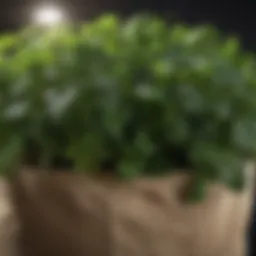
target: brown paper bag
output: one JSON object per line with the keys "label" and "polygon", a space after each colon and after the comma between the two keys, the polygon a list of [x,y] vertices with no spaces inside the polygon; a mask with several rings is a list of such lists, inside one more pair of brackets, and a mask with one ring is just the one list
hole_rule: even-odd
{"label": "brown paper bag", "polygon": [[241,193],[235,193],[220,185],[213,185],[208,188],[207,196],[204,202],[197,204],[188,204],[181,200],[180,193],[189,178],[180,174],[154,179],[143,179],[124,183],[112,180],[89,179],[82,175],[68,174],[55,174],[51,175],[28,172],[23,172],[13,185],[17,212],[20,223],[20,250],[24,256],[135,256],[245,256],[245,233],[250,214],[254,179],[253,180],[254,166],[249,164],[246,168],[247,182],[247,189]]}

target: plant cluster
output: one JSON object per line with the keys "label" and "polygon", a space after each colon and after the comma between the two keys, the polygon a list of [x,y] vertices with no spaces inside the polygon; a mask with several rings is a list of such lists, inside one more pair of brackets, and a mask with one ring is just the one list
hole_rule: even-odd
{"label": "plant cluster", "polygon": [[216,30],[209,26],[190,27],[179,24],[167,25],[160,19],[139,15],[126,21],[121,21],[115,16],[107,15],[79,28],[66,27],[48,31],[28,30],[12,35],[5,35],[0,38],[0,166],[1,172],[7,172],[16,165],[21,163],[51,166],[58,160],[69,164],[73,170],[95,172],[109,168],[117,175],[124,178],[133,178],[143,175],[157,175],[179,169],[189,170],[203,182],[217,180],[236,188],[243,188],[243,166],[246,160],[254,156],[256,152],[256,92],[255,59],[242,51],[236,38],[222,38]]}

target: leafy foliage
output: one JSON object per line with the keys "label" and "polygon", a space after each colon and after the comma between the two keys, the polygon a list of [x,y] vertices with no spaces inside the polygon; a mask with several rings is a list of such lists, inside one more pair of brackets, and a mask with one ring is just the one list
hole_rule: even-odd
{"label": "leafy foliage", "polygon": [[77,171],[101,171],[103,167],[113,169],[117,175],[126,178],[132,178],[144,175],[157,175],[180,168],[191,169],[201,184],[213,180],[221,181],[235,188],[243,188],[242,166],[244,162],[256,154],[256,65],[253,57],[241,51],[236,38],[222,39],[216,30],[208,26],[188,27],[184,25],[167,25],[159,19],[140,15],[123,23],[114,16],[108,15],[78,29],[68,27],[50,31],[27,30],[14,35],[5,36],[0,39],[0,169],[4,172],[19,160],[30,165],[32,160],[39,164],[52,166],[59,159],[69,163]]}

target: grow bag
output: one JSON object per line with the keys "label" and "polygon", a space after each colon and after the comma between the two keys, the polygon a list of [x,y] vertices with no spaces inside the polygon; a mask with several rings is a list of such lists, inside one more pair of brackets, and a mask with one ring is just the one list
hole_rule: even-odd
{"label": "grow bag", "polygon": [[190,179],[188,176],[179,174],[160,178],[144,178],[129,182],[121,182],[111,178],[90,178],[82,175],[61,173],[50,174],[31,170],[23,170],[13,185],[17,211],[21,227],[21,233],[20,248],[23,256],[59,256],[73,255],[112,256],[165,256],[169,255],[182,256],[245,256],[245,235],[250,213],[253,187],[253,180],[254,167],[251,163],[246,168],[247,185],[244,191],[240,193],[232,192],[220,184],[209,185],[206,198],[203,202],[192,204],[183,201],[181,196]]}

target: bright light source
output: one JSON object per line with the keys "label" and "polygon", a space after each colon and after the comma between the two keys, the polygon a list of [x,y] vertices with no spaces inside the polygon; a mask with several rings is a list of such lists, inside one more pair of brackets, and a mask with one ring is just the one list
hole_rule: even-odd
{"label": "bright light source", "polygon": [[40,25],[46,26],[50,26],[58,24],[64,21],[65,19],[65,14],[63,10],[59,7],[55,6],[41,6],[37,8],[36,8],[33,13],[33,22],[34,22]]}

